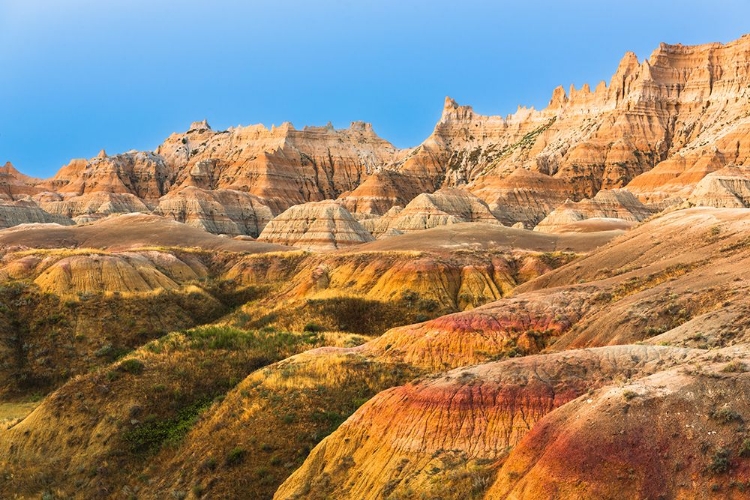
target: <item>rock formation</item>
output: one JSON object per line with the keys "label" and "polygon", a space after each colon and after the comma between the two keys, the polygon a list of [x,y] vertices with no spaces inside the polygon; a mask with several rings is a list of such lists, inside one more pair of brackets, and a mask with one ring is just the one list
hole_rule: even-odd
{"label": "rock formation", "polygon": [[3,201],[0,201],[0,228],[7,228],[22,224],[39,223],[54,223],[64,225],[71,225],[75,223],[69,218],[51,214],[40,208],[34,203],[29,200],[17,201]]}
{"label": "rock formation", "polygon": [[371,218],[362,220],[363,226],[377,237],[386,233],[396,231],[400,234],[412,231],[428,229],[442,225],[471,222],[499,223],[484,202],[465,190],[453,188],[445,188],[430,194],[422,194],[416,197],[403,208],[394,207],[379,218]]}
{"label": "rock formation", "polygon": [[331,127],[308,127],[298,131],[289,123],[268,129],[260,125],[236,128],[221,132],[215,132],[206,126],[192,127],[186,134],[173,134],[155,151],[174,172],[174,185],[180,187],[194,186],[205,189],[229,189],[247,192],[260,198],[277,214],[296,204],[335,198],[343,193],[351,191],[361,184],[365,177],[391,161],[397,150],[389,143],[379,138],[368,123],[355,122],[347,130],[335,130]]}
{"label": "rock formation", "polygon": [[0,167],[0,200],[7,201],[13,201],[30,196],[38,192],[38,190],[35,186],[41,180],[32,178],[21,173],[8,161],[4,166]]}
{"label": "rock formation", "polygon": [[[369,125],[355,121],[347,130],[334,130],[331,126],[296,129],[289,123],[269,129],[259,125],[215,131],[204,121],[192,123],[187,132],[173,134],[152,153],[130,152],[109,157],[105,152],[90,160],[74,160],[46,182],[27,178],[8,165],[1,174],[4,197],[15,201],[18,196],[33,196],[43,210],[89,222],[110,213],[155,211],[215,232],[257,235],[271,213],[276,216],[293,205],[334,198],[362,220],[384,215],[395,206],[406,207],[414,198],[448,187],[462,187],[482,199],[494,216],[506,225],[521,224],[530,230],[566,200],[592,199],[599,191],[626,188],[654,210],[677,205],[688,199],[698,182],[708,174],[728,166],[744,166],[748,162],[750,53],[750,35],[730,43],[689,46],[663,44],[642,62],[632,53],[625,54],[609,84],[554,90],[549,105],[543,110],[522,108],[507,117],[483,116],[447,97],[442,114],[431,135],[414,149],[399,150],[377,136]],[[393,234],[400,229],[385,229],[377,233]],[[252,205],[245,211],[237,203]]]}
{"label": "rock formation", "polygon": [[330,250],[344,248],[370,241],[374,239],[370,233],[361,226],[347,210],[334,201],[312,202],[293,206],[267,224],[259,236],[258,241],[281,244],[309,250]]}
{"label": "rock formation", "polygon": [[[288,124],[269,130],[260,125],[214,132],[206,122],[195,122],[185,134],[174,134],[153,153],[128,153],[111,157],[103,153],[91,160],[74,160],[49,181],[37,182],[7,173],[16,192],[35,196],[41,207],[50,212],[91,221],[109,213],[155,210],[215,232],[257,235],[269,214],[277,214],[294,204],[336,198],[349,210],[362,215],[383,215],[394,206],[405,206],[421,193],[430,193],[442,186],[466,186],[486,202],[494,215],[504,223],[534,226],[565,200],[592,198],[601,189],[627,187],[644,201],[663,207],[687,199],[695,185],[707,174],[730,164],[743,164],[746,160],[745,136],[747,97],[747,55],[750,38],[744,37],[736,42],[692,47],[663,45],[641,64],[632,52],[623,59],[609,86],[602,83],[595,89],[555,89],[549,106],[541,111],[523,108],[506,118],[482,116],[448,98],[442,115],[431,136],[416,149],[399,151],[376,136],[367,124],[355,123],[347,130],[337,131],[325,126],[298,131]],[[245,213],[236,205],[240,195],[207,195],[216,189],[253,194],[250,213]]]}
{"label": "rock formation", "polygon": [[[601,190],[591,199],[584,199],[579,202],[567,201],[554,210],[534,228],[535,231],[548,232],[559,232],[567,228],[572,223],[589,219],[614,219],[629,222],[640,222],[654,213],[654,210],[647,208],[631,193],[623,188],[613,190]],[[607,220],[600,222],[606,226]]]}
{"label": "rock formation", "polygon": [[688,198],[689,205],[710,206],[720,208],[750,208],[750,168],[744,167],[726,167],[708,175],[698,182]]}
{"label": "rock formation", "polygon": [[173,219],[215,234],[240,235],[249,235],[257,237],[274,216],[270,208],[257,197],[245,192],[224,189],[210,190],[190,186],[185,188],[170,192],[161,198],[153,213]]}
{"label": "rock formation", "polygon": [[[418,491],[428,497],[465,499],[468,491],[482,492],[482,485],[474,481],[493,477],[492,465],[501,461],[504,454],[511,449],[547,414],[590,390],[611,384],[626,370],[634,376],[647,375],[697,356],[697,351],[660,347],[619,346],[582,352],[574,351],[546,356],[534,356],[455,370],[435,379],[421,381],[385,391],[372,399],[315,449],[307,460],[279,489],[273,498],[280,499],[299,498],[304,496],[373,499],[391,495],[408,495],[407,491]],[[549,484],[540,478],[535,484]]]}

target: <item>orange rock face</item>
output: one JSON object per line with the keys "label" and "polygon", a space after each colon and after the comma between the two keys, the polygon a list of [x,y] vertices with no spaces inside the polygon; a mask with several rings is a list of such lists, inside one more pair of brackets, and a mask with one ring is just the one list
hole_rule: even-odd
{"label": "orange rock face", "polygon": [[[554,90],[548,107],[540,111],[522,108],[508,117],[483,116],[447,97],[441,117],[430,136],[415,149],[399,150],[376,135],[368,124],[357,122],[344,131],[329,127],[308,127],[298,131],[289,123],[268,129],[260,125],[213,131],[206,122],[194,122],[186,133],[172,135],[153,153],[131,152],[110,157],[103,152],[92,160],[74,160],[50,180],[40,182],[23,176],[10,167],[4,167],[4,197],[33,196],[44,210],[89,221],[113,212],[155,210],[211,231],[255,235],[263,228],[268,211],[274,216],[297,204],[334,198],[360,219],[383,215],[395,206],[404,207],[419,195],[450,186],[467,190],[482,199],[501,223],[532,228],[566,200],[578,201],[595,196],[599,191],[626,187],[643,202],[659,209],[684,202],[704,176],[727,166],[746,165],[750,151],[750,35],[730,43],[689,46],[663,44],[644,62],[631,53],[626,54],[608,85]],[[238,195],[200,195],[187,189],[246,193],[256,214],[243,213],[237,205]],[[180,192],[179,201],[159,199]]]}
{"label": "orange rock face", "polygon": [[[642,376],[697,356],[695,351],[661,347],[623,346],[511,360],[455,370],[435,379],[409,384],[382,392],[365,405],[313,451],[301,468],[294,472],[275,494],[276,499],[328,497],[374,499],[389,495],[410,497],[409,490],[435,498],[467,498],[469,490],[479,494],[484,488],[474,480],[493,477],[493,468],[546,414],[576,398],[588,390],[610,384],[624,371]],[[504,496],[488,496],[484,498],[500,498]]]}

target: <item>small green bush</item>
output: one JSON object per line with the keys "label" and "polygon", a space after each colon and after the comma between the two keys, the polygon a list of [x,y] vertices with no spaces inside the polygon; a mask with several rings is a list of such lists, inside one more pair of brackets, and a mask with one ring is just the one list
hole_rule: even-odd
{"label": "small green bush", "polygon": [[306,332],[316,333],[325,331],[325,328],[323,326],[313,322],[312,322],[305,324],[303,331]]}
{"label": "small green bush", "polygon": [[719,449],[714,455],[711,463],[709,466],[709,470],[714,473],[717,474],[725,473],[729,468],[729,454],[728,450],[724,449]]}
{"label": "small green bush", "polygon": [[739,373],[746,372],[747,368],[745,364],[739,361],[735,360],[726,365],[722,368],[722,372],[729,373]]}
{"label": "small green bush", "polygon": [[743,420],[740,414],[728,407],[724,407],[716,411],[711,414],[711,418],[723,424],[728,424],[734,421],[740,422]]}
{"label": "small green bush", "polygon": [[145,367],[144,363],[139,360],[134,358],[130,358],[121,362],[118,367],[119,370],[135,375],[139,375],[143,372]]}
{"label": "small green bush", "polygon": [[750,439],[745,439],[741,445],[739,451],[739,456],[743,457],[745,458],[750,457]]}
{"label": "small green bush", "polygon": [[244,448],[238,447],[234,447],[227,455],[226,460],[226,464],[230,466],[238,465],[244,461],[248,452]]}

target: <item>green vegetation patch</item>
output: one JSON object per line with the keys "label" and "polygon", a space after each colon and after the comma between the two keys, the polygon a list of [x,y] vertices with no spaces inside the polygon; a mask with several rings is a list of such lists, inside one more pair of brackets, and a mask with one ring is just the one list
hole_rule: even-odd
{"label": "green vegetation patch", "polygon": [[200,413],[210,405],[211,401],[203,399],[181,409],[174,418],[161,419],[154,417],[147,418],[144,423],[127,431],[124,436],[124,440],[128,443],[132,452],[149,454],[155,452],[164,445],[177,445],[196,422]]}

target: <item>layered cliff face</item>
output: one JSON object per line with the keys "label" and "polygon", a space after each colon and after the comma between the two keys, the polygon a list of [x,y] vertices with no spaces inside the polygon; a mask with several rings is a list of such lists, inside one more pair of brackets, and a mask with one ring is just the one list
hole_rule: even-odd
{"label": "layered cliff face", "polygon": [[543,232],[562,232],[570,229],[577,222],[592,219],[599,219],[599,223],[604,227],[609,223],[616,221],[635,223],[640,222],[653,214],[654,210],[646,207],[631,193],[623,189],[601,190],[591,199],[585,199],[578,202],[567,201],[555,209],[536,226],[533,230]]}
{"label": "layered cliff face", "polygon": [[444,188],[431,194],[421,194],[416,197],[403,208],[394,207],[379,218],[367,218],[362,221],[363,226],[371,233],[376,236],[397,234],[433,228],[439,226],[467,222],[499,223],[484,202],[470,193],[463,190],[452,188]]}
{"label": "layered cliff face", "polygon": [[258,239],[265,242],[281,244],[309,250],[331,250],[349,247],[373,240],[372,235],[359,224],[347,210],[334,201],[322,201],[296,205],[287,210],[265,226]]}
{"label": "layered cliff face", "polygon": [[256,196],[240,191],[222,189],[210,190],[190,186],[185,188],[173,191],[161,198],[153,213],[179,221],[215,234],[238,235],[248,235],[257,237],[274,217],[272,210]]}
{"label": "layered cliff face", "polygon": [[0,167],[0,199],[4,201],[14,201],[27,198],[32,195],[37,193],[38,189],[34,186],[41,180],[32,178],[21,173],[8,161],[4,166]]}
{"label": "layered cliff face", "polygon": [[695,187],[688,199],[689,205],[710,206],[721,208],[745,208],[750,207],[750,168],[744,167],[726,167],[707,175]]}
{"label": "layered cliff face", "polygon": [[205,122],[194,123],[188,133],[171,135],[156,151],[175,172],[174,185],[182,187],[193,186],[205,189],[230,189],[247,192],[260,198],[277,214],[294,205],[335,198],[358,187],[367,176],[392,161],[398,150],[376,135],[369,124],[355,122],[347,130],[335,130],[331,127],[308,127],[298,131],[289,123],[267,129],[261,125],[237,128],[222,132],[213,132]]}
{"label": "layered cliff face", "polygon": [[[50,180],[40,182],[21,175],[10,167],[5,168],[4,197],[31,196],[48,212],[91,221],[110,213],[155,211],[212,231],[257,236],[270,216],[275,216],[294,205],[334,198],[361,220],[384,215],[395,206],[405,207],[418,196],[445,187],[462,188],[481,198],[502,224],[533,227],[568,199],[575,202],[595,196],[599,191],[625,188],[656,210],[684,202],[704,176],[727,166],[747,164],[750,126],[750,36],[729,43],[692,46],[662,44],[647,60],[641,61],[633,53],[626,54],[608,84],[554,90],[548,107],[540,111],[522,108],[507,117],[483,116],[447,97],[441,117],[432,134],[415,149],[399,150],[377,136],[369,125],[355,121],[349,129],[335,130],[331,127],[308,127],[298,131],[289,123],[269,129],[259,125],[215,131],[205,122],[194,122],[186,133],[172,134],[154,153],[132,152],[110,157],[103,152],[92,160],[74,160]],[[396,229],[381,234],[398,234]]]}
{"label": "layered cliff face", "polygon": [[42,209],[37,205],[29,200],[9,201],[4,200],[0,202],[0,228],[7,228],[23,224],[44,223],[51,223],[63,225],[74,225],[73,221],[66,217],[52,214]]}

